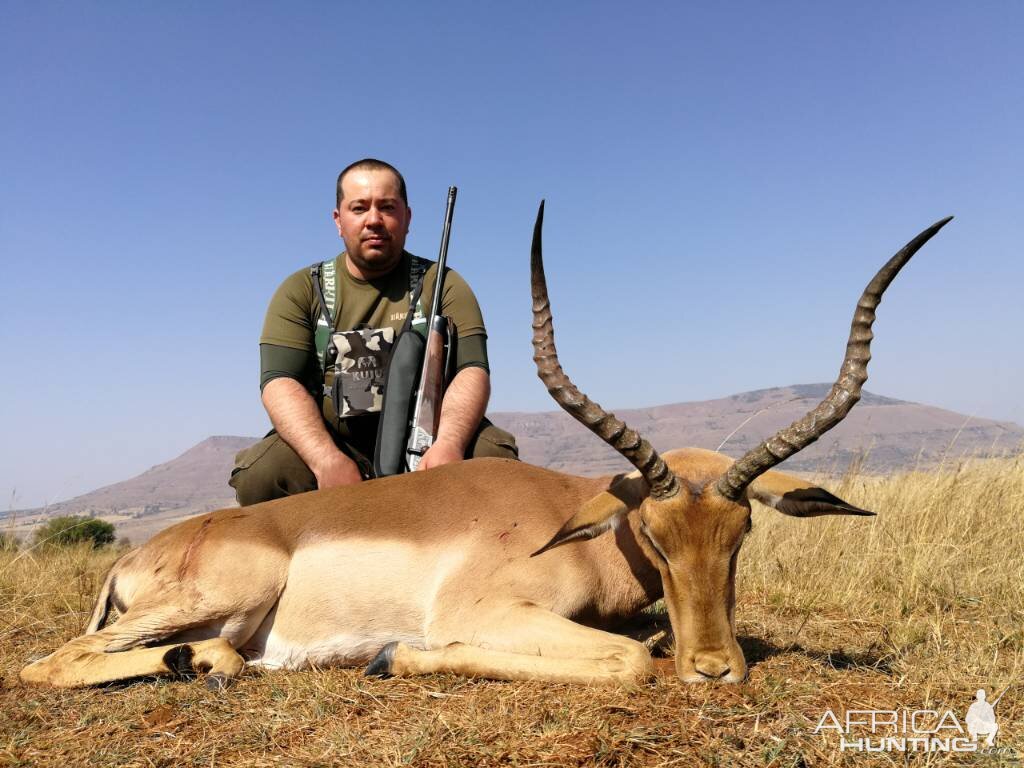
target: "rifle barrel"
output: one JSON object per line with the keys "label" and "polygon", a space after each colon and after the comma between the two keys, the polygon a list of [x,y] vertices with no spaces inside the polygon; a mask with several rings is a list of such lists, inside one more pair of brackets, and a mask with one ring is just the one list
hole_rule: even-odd
{"label": "rifle barrel", "polygon": [[435,285],[427,327],[428,331],[432,327],[433,319],[438,313],[440,309],[441,293],[443,288],[444,272],[446,261],[457,190],[456,186],[449,186],[447,204],[444,222],[441,245],[437,263],[437,273],[435,279]]}

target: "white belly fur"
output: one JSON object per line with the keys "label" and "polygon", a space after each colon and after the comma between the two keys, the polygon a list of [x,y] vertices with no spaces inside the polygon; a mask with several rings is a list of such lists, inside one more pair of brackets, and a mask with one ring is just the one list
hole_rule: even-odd
{"label": "white belly fur", "polygon": [[253,664],[271,668],[297,669],[309,666],[341,666],[366,664],[387,642],[398,641],[417,647],[425,647],[426,623],[436,591],[463,560],[457,541],[433,551],[404,542],[349,540],[335,543],[310,543],[299,548],[293,556],[286,585],[275,608],[254,636],[244,647]]}

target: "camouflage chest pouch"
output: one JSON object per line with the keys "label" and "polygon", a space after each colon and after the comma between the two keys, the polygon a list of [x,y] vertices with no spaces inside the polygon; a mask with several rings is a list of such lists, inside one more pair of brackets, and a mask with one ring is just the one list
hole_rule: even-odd
{"label": "camouflage chest pouch", "polygon": [[396,334],[392,327],[379,329],[365,328],[333,333],[327,351],[327,369],[325,373],[325,394],[329,394],[337,418],[342,419],[380,411],[383,399],[385,374]]}
{"label": "camouflage chest pouch", "polygon": [[[322,364],[323,382],[323,409],[325,418],[333,425],[341,420],[369,413],[379,413],[382,407],[387,370],[395,340],[395,330],[390,327],[376,329],[359,325],[354,330],[334,331],[337,292],[336,267],[333,260],[312,265],[310,271],[321,309],[314,335],[317,354]],[[417,320],[424,324],[422,306],[419,299],[423,276],[429,263],[413,256],[409,274],[410,308],[409,317],[415,326]]]}

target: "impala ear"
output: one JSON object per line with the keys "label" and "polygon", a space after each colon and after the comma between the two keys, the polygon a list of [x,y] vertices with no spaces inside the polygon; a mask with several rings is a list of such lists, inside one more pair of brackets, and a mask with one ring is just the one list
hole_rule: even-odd
{"label": "impala ear", "polygon": [[876,513],[855,507],[821,488],[798,478],[778,472],[769,471],[757,478],[748,488],[748,496],[784,514],[795,517],[812,517],[826,515],[845,515],[874,516]]}
{"label": "impala ear", "polygon": [[638,507],[649,492],[649,487],[638,471],[625,475],[621,475],[614,478],[608,489],[584,503],[581,507],[562,527],[548,543],[531,555],[533,557],[558,546],[574,541],[593,539],[616,526],[629,510]]}

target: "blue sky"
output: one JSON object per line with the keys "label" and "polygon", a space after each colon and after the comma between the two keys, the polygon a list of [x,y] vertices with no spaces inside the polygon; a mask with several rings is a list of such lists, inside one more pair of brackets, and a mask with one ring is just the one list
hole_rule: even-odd
{"label": "blue sky", "polygon": [[528,248],[537,202],[547,197],[546,252],[559,346],[566,369],[587,393],[611,409],[714,398],[745,390],[835,378],[856,297],[877,266],[921,229],[949,213],[957,217],[902,273],[880,309],[869,390],[984,417],[1024,422],[1021,266],[1024,109],[1024,6],[1019,3],[653,3],[627,10],[622,3],[5,3],[0,34],[0,344],[4,350],[0,492],[8,509],[59,500],[141,472],[212,434],[259,435],[269,427],[258,394],[258,336],[268,298],[284,275],[341,250],[330,217],[336,172],[358,156],[382,156],[406,173],[414,215],[409,250],[434,258],[448,184],[461,188],[449,259],[476,289],[489,328],[495,411],[552,408],[529,358]]}

